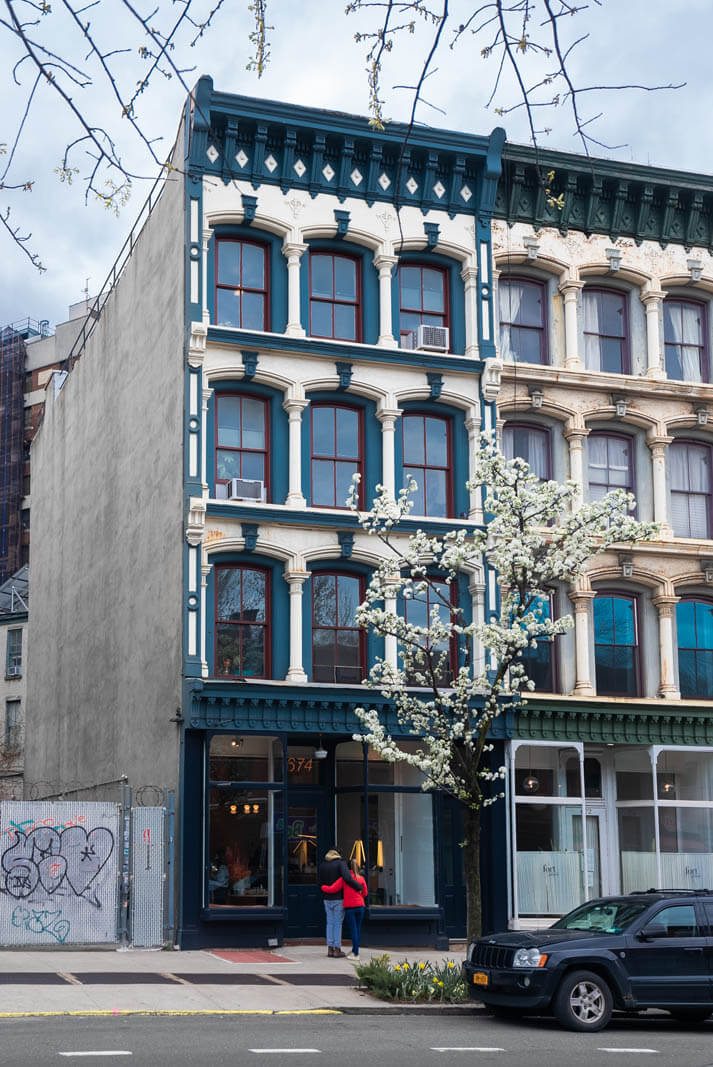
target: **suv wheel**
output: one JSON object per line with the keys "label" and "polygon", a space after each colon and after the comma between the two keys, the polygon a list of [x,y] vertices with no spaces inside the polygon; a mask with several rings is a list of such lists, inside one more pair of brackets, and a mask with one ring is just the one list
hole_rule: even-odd
{"label": "suv wheel", "polygon": [[555,1017],[561,1025],[570,1030],[595,1032],[604,1028],[610,1020],[613,1007],[613,998],[607,983],[595,973],[584,971],[576,971],[565,976],[558,989],[553,1001],[553,1009]]}
{"label": "suv wheel", "polygon": [[713,1011],[705,1008],[690,1008],[680,1007],[682,1008],[668,1009],[670,1015],[676,1020],[683,1023],[699,1023],[705,1021],[713,1012]]}

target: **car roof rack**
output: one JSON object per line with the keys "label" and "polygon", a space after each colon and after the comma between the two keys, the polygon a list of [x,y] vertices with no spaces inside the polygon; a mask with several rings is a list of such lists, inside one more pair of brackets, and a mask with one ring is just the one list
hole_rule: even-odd
{"label": "car roof rack", "polygon": [[696,889],[686,888],[650,888],[646,890],[633,890],[627,895],[635,895],[668,894],[694,896],[701,895],[711,895],[713,891],[707,888]]}

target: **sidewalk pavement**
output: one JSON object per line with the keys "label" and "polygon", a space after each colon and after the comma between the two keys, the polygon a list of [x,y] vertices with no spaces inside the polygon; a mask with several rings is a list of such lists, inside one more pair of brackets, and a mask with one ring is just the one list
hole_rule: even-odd
{"label": "sidewalk pavement", "polygon": [[[271,950],[254,949],[181,951],[162,950],[0,950],[0,1019],[21,1015],[157,1013],[161,1014],[222,1013],[256,1014],[332,1012],[378,1014],[407,1012],[478,1013],[483,1008],[471,1002],[464,1005],[396,1005],[381,1001],[356,988],[355,964],[347,959],[330,959],[324,945],[302,944]],[[447,952],[415,948],[363,948],[361,960],[388,952],[394,963],[402,959],[439,962],[452,958],[459,966],[465,949],[459,942]]]}

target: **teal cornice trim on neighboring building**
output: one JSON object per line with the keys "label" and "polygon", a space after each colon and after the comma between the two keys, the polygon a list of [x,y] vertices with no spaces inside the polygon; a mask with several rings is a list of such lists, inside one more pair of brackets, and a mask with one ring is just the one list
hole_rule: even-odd
{"label": "teal cornice trim on neighboring building", "polygon": [[214,91],[211,77],[203,76],[194,88],[189,163],[191,173],[209,173],[228,181],[235,179],[248,180],[256,188],[264,184],[278,185],[282,190],[303,189],[313,197],[320,193],[334,193],[342,203],[347,197],[364,198],[369,204],[379,201],[419,207],[424,214],[439,209],[453,217],[456,213],[477,214],[484,188],[496,172],[505,131],[497,128],[490,137],[428,127],[389,123],[379,131],[365,117]]}
{"label": "teal cornice trim on neighboring building", "polygon": [[[276,334],[266,334],[216,326],[208,326],[208,340],[217,343],[234,345],[239,348],[255,348],[262,352],[273,351],[322,356],[335,360],[362,361],[402,365],[440,371],[465,372],[478,375],[482,373],[483,365],[482,360],[453,355],[442,356],[410,350],[394,350],[383,347],[332,341],[324,341],[311,337],[299,338]],[[348,389],[344,395],[349,396]]]}
{"label": "teal cornice trim on neighboring building", "polygon": [[[596,158],[505,143],[502,155],[502,171],[494,207],[494,215],[512,225],[518,222],[527,223],[536,228],[555,227],[565,234],[570,230],[608,235],[613,242],[620,237],[632,238],[638,245],[645,240],[657,241],[663,248],[670,243],[707,248],[713,254],[713,177],[709,176]],[[546,184],[553,197],[564,196],[563,209],[548,203]],[[554,170],[553,182],[547,183],[543,177]]]}
{"label": "teal cornice trim on neighboring building", "polygon": [[[393,705],[378,693],[362,687],[293,686],[277,683],[240,683],[233,681],[207,680],[203,682],[188,682],[188,710],[186,726],[199,729],[306,732],[328,734],[351,734],[362,731],[361,723],[354,713],[354,707],[375,708],[385,718],[388,732],[403,736],[405,731],[399,725]],[[492,724],[491,737],[501,739],[507,736],[512,724],[509,713],[497,717]]]}
{"label": "teal cornice trim on neighboring building", "polygon": [[[330,528],[338,530],[359,530],[359,522],[356,514],[340,511],[316,510],[302,510],[284,507],[276,508],[258,504],[253,505],[245,502],[238,503],[209,500],[206,504],[206,515],[216,517],[229,517],[241,521],[246,520],[260,524],[273,524],[306,526],[310,528]],[[423,529],[428,535],[443,535],[454,529],[463,529],[470,533],[480,528],[477,524],[453,518],[436,519],[424,518],[404,519],[395,529],[408,535]]]}
{"label": "teal cornice trim on neighboring building", "polygon": [[577,741],[585,742],[617,744],[713,745],[713,705],[694,705],[682,702],[624,703],[620,701],[594,700],[559,700],[531,697],[515,712],[514,737],[525,740]]}

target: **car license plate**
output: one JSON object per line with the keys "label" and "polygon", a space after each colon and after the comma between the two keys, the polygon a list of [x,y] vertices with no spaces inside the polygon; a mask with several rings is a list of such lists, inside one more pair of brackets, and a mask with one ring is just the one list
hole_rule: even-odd
{"label": "car license plate", "polygon": [[472,977],[473,984],[483,986],[488,986],[488,975],[483,972],[475,972]]}

